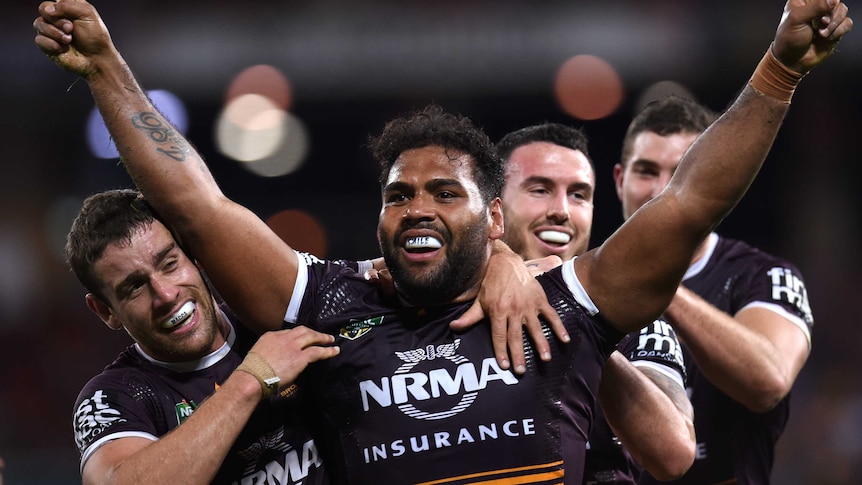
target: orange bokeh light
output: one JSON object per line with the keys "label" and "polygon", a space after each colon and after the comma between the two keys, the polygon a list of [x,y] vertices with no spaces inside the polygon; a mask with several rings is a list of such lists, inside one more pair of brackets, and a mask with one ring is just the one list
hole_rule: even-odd
{"label": "orange bokeh light", "polygon": [[600,58],[590,55],[578,55],[569,59],[562,65],[557,74],[554,88],[556,98],[561,108],[569,115],[584,120],[594,120],[606,117],[613,113],[620,105],[623,99],[623,87],[621,79],[614,68],[607,62]]}

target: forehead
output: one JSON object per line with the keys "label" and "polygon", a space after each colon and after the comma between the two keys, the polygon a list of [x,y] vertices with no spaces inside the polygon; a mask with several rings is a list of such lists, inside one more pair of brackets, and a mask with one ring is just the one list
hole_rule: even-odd
{"label": "forehead", "polygon": [[511,154],[506,164],[506,182],[516,184],[532,177],[540,177],[555,180],[566,185],[574,183],[588,183],[593,186],[595,179],[595,175],[589,160],[583,152],[548,142],[534,142],[516,148]]}
{"label": "forehead", "polygon": [[174,243],[173,237],[164,225],[158,221],[153,221],[150,225],[136,228],[131,235],[130,241],[116,241],[107,246],[94,266],[97,273],[107,284],[116,279],[121,279],[132,273],[143,270],[154,265],[156,256]]}
{"label": "forehead", "polygon": [[421,185],[430,180],[437,179],[449,179],[457,181],[466,186],[476,186],[473,174],[474,166],[471,156],[458,151],[437,146],[429,146],[420,148],[405,150],[394,163],[388,175],[385,186],[395,182]]}
{"label": "forehead", "polygon": [[667,136],[663,136],[651,131],[645,131],[638,134],[634,139],[631,146],[631,152],[627,161],[635,161],[642,160],[651,161],[658,164],[676,167],[679,163],[683,155],[697,138],[699,134],[689,133],[675,133]]}

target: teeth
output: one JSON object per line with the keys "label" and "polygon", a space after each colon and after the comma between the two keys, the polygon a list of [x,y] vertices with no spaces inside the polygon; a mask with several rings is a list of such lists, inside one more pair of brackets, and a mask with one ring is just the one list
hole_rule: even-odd
{"label": "teeth", "polygon": [[547,231],[542,231],[537,235],[540,239],[546,242],[561,244],[567,244],[571,240],[571,236],[566,233],[558,231],[546,230]]}
{"label": "teeth", "polygon": [[188,301],[180,308],[178,312],[162,323],[162,328],[172,328],[184,321],[191,316],[195,309],[195,305],[192,301]]}
{"label": "teeth", "polygon": [[432,237],[426,236],[421,236],[408,239],[405,245],[405,249],[437,249],[442,247],[441,242],[437,239]]}

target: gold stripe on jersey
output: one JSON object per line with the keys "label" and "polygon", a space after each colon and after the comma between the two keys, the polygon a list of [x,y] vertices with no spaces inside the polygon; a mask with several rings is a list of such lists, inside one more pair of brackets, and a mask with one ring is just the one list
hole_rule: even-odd
{"label": "gold stripe on jersey", "polygon": [[468,483],[473,484],[513,485],[546,483],[551,484],[561,484],[565,474],[562,465],[562,460],[550,463],[482,472],[419,483],[414,485],[439,485],[444,484],[451,485]]}

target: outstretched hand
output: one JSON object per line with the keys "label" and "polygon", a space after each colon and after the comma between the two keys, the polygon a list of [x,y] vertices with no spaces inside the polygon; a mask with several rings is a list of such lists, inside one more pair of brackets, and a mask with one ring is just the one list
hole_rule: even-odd
{"label": "outstretched hand", "polygon": [[284,330],[266,332],[262,335],[251,349],[265,360],[281,380],[279,386],[283,388],[293,383],[303,370],[311,363],[331,358],[339,354],[340,348],[332,344],[336,341],[332,335],[321,333],[303,326]]}
{"label": "outstretched hand", "polygon": [[94,64],[95,58],[114,49],[108,30],[93,6],[82,0],[43,1],[38,8],[39,16],[32,22],[36,33],[35,44],[61,68],[87,78],[99,71]]}
{"label": "outstretched hand", "polygon": [[544,318],[558,338],[567,343],[570,339],[560,317],[547,300],[547,295],[534,276],[559,264],[560,258],[537,260],[534,265],[525,264],[520,257],[506,247],[507,251],[497,251],[492,258],[476,299],[471,307],[459,318],[451,322],[450,329],[463,330],[475,324],[487,316],[490,321],[493,347],[498,364],[505,370],[511,365],[516,374],[523,374],[526,370],[523,340],[525,327],[541,360],[551,360],[550,347],[539,318]]}
{"label": "outstretched hand", "polygon": [[824,60],[832,53],[843,35],[851,30],[853,22],[848,15],[848,6],[839,0],[788,0],[772,46],[773,53],[777,60],[790,69],[801,74],[805,74]]}

